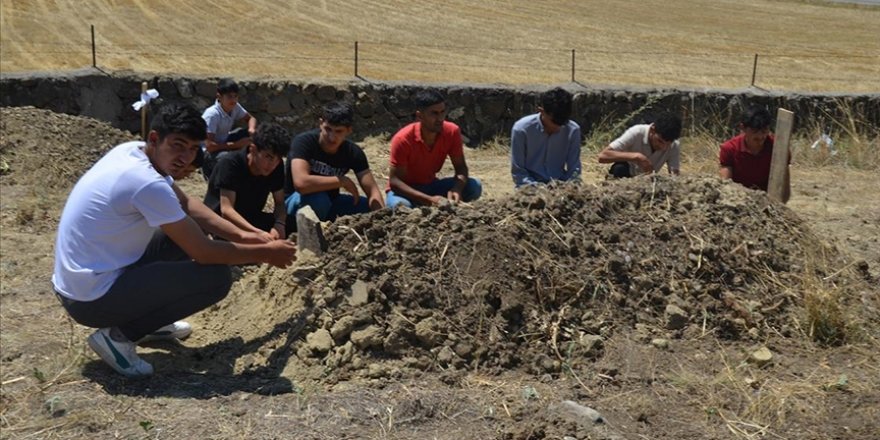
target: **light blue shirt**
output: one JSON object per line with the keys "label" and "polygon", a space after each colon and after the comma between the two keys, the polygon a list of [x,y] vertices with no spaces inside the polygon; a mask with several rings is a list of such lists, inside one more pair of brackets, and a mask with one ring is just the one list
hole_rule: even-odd
{"label": "light blue shirt", "polygon": [[204,111],[202,117],[205,121],[207,126],[207,133],[214,134],[214,141],[218,143],[225,143],[229,133],[236,122],[249,114],[238,102],[229,114],[223,110],[219,101],[215,101],[215,104]]}
{"label": "light blue shirt", "polygon": [[581,170],[580,154],[581,150],[581,131],[579,125],[571,119],[555,133],[549,135],[545,132],[539,113],[520,118],[513,126],[511,136],[511,173],[516,187],[541,183],[548,183],[553,180],[580,180]]}

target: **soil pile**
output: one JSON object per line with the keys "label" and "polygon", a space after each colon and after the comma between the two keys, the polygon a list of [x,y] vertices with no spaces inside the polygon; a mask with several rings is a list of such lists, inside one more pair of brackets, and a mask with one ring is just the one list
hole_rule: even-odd
{"label": "soil pile", "polygon": [[333,376],[392,377],[426,369],[498,371],[517,368],[533,374],[555,373],[600,355],[603,341],[619,330],[642,332],[644,336],[689,337],[708,327],[727,339],[754,338],[769,330],[792,336],[798,323],[791,310],[802,302],[792,289],[808,271],[826,275],[808,263],[834,258],[836,251],[825,246],[794,213],[757,192],[713,178],[661,177],[523,190],[508,200],[491,201],[472,206],[385,210],[368,215],[341,219],[327,229],[329,249],[319,270],[294,272],[319,312],[305,330],[306,340],[296,348],[299,358],[333,372]]}
{"label": "soil pile", "polygon": [[104,153],[119,143],[138,139],[133,135],[115,128],[106,123],[89,118],[56,113],[31,107],[0,107],[0,173],[4,185],[23,185],[41,188],[61,189],[72,186]]}

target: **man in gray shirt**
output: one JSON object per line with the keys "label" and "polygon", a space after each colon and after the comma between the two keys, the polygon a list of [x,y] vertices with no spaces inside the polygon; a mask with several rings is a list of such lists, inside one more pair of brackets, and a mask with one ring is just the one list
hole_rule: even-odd
{"label": "man in gray shirt", "polygon": [[[251,144],[251,137],[256,132],[257,120],[244,109],[239,102],[239,86],[235,81],[229,78],[223,78],[218,83],[215,104],[205,110],[202,115],[207,125],[207,137],[203,145],[206,155],[202,168],[205,179],[209,181],[214,167],[220,156],[230,151],[239,150]],[[233,130],[234,125],[239,122],[247,124],[247,130],[237,129]]]}
{"label": "man in gray shirt", "polygon": [[514,183],[516,187],[539,184],[545,184],[555,180],[562,181],[580,181],[581,169],[580,155],[581,149],[581,131],[579,125],[570,119],[572,111],[572,95],[563,89],[555,88],[543,93],[540,98],[541,105],[538,109],[538,113],[523,117],[514,124],[511,135],[511,170]]}
{"label": "man in gray shirt", "polygon": [[677,116],[667,113],[658,117],[653,124],[641,124],[630,127],[624,134],[610,143],[598,156],[598,163],[614,163],[608,173],[613,177],[618,178],[633,177],[639,174],[646,173],[659,172],[665,163],[670,174],[677,175],[680,170],[680,148],[678,139],[681,133],[681,119]]}

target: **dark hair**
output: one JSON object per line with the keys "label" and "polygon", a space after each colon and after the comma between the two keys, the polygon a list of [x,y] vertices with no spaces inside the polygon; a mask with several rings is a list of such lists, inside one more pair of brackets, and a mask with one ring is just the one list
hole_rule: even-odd
{"label": "dark hair", "polygon": [[217,89],[217,94],[224,95],[230,93],[239,93],[239,85],[231,78],[223,78],[218,82]]}
{"label": "dark hair", "polygon": [[424,89],[417,92],[414,97],[416,109],[420,111],[437,104],[445,102],[445,98],[440,92],[435,89]]}
{"label": "dark hair", "polygon": [[540,99],[541,106],[546,114],[547,114],[555,125],[566,125],[570,118],[572,111],[572,102],[573,98],[571,93],[561,88],[557,87],[541,94]]}
{"label": "dark hair", "polygon": [[653,123],[655,132],[661,136],[664,140],[671,142],[676,140],[681,136],[682,124],[680,117],[671,113],[663,113]]}
{"label": "dark hair", "polygon": [[330,102],[322,108],[321,119],[325,122],[331,125],[351,127],[353,124],[354,112],[352,107],[349,103],[342,101]]}
{"label": "dark hair", "polygon": [[752,105],[743,113],[740,122],[745,127],[760,130],[770,127],[772,121],[772,117],[769,111],[764,107]]}
{"label": "dark hair", "polygon": [[290,146],[290,134],[286,129],[275,123],[264,123],[259,125],[254,135],[252,140],[257,150],[264,151],[270,151],[277,156],[282,158],[286,157]]}
{"label": "dark hair", "polygon": [[151,120],[150,130],[158,133],[160,142],[170,134],[179,134],[194,140],[203,141],[206,137],[206,124],[199,111],[191,105],[180,103],[171,103],[163,106]]}

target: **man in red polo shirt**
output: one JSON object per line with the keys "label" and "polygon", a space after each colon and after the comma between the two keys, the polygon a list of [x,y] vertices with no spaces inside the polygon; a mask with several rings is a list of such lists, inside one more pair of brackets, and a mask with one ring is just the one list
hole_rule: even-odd
{"label": "man in red polo shirt", "polygon": [[[446,121],[447,110],[444,98],[438,91],[430,89],[420,91],[415,95],[416,107],[416,121],[404,127],[395,134],[391,143],[389,179],[386,197],[386,206],[392,208],[397,205],[411,207],[415,205],[439,205],[444,199],[456,204],[460,201],[469,202],[479,198],[482,191],[481,182],[468,176],[468,169],[463,152],[463,145],[460,130],[456,124]],[[438,180],[436,176],[448,157],[453,165],[455,176]]]}
{"label": "man in red polo shirt", "polygon": [[[722,179],[730,179],[748,188],[767,191],[774,143],[774,136],[769,132],[772,118],[769,111],[762,107],[752,106],[744,113],[738,126],[742,130],[740,134],[722,144],[719,153],[720,165],[719,174]],[[784,187],[783,202],[787,203],[790,197],[790,171],[786,168]]]}

